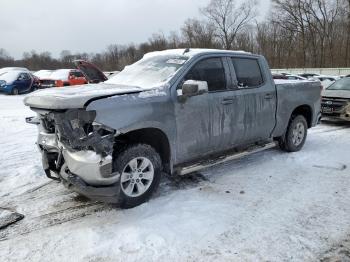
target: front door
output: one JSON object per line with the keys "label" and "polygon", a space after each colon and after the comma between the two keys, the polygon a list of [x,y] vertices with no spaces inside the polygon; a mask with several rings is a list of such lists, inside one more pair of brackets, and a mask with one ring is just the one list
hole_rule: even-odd
{"label": "front door", "polygon": [[28,73],[20,73],[18,78],[16,82],[16,87],[17,87],[19,92],[23,92],[27,91],[31,88],[32,82],[33,81],[31,77],[30,77]]}
{"label": "front door", "polygon": [[190,80],[207,81],[209,93],[188,98],[184,103],[176,103],[175,108],[176,112],[177,130],[177,159],[179,163],[193,159],[200,159],[206,155],[227,149],[231,146],[231,139],[237,129],[232,104],[233,101],[231,96],[233,91],[228,89],[231,79],[228,65],[224,57],[213,57],[200,60],[189,71],[184,78],[184,80]]}

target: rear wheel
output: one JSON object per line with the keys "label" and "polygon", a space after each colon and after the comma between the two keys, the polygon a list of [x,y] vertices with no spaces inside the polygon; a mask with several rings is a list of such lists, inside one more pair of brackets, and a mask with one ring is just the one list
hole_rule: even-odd
{"label": "rear wheel", "polygon": [[19,92],[18,88],[14,87],[11,92],[12,95],[18,95],[19,93]]}
{"label": "rear wheel", "polygon": [[151,196],[154,191],[158,188],[161,176],[161,160],[159,154],[151,146],[144,144],[135,144],[137,145],[132,145],[126,148],[123,152],[119,153],[114,162],[114,169],[120,173],[120,193],[118,202],[122,208],[131,208],[146,202]]}
{"label": "rear wheel", "polygon": [[296,115],[298,116],[293,116],[289,124],[286,132],[284,136],[279,139],[280,147],[284,150],[288,152],[296,152],[301,150],[305,143],[307,135],[307,131],[308,127],[307,122],[304,116],[300,115]]}

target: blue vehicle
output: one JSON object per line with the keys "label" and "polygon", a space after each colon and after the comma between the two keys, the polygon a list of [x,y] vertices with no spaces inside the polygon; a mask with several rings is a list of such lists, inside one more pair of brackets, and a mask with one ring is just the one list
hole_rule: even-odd
{"label": "blue vehicle", "polygon": [[30,91],[31,91],[34,85],[34,80],[29,71],[13,70],[15,71],[10,71],[0,74],[0,92],[3,92],[7,94],[16,95]]}

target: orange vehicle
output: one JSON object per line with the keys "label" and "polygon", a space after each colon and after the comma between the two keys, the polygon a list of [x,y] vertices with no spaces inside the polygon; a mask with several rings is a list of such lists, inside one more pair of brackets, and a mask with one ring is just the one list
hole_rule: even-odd
{"label": "orange vehicle", "polygon": [[40,79],[41,88],[52,87],[60,87],[67,86],[80,85],[90,83],[97,83],[102,82],[107,80],[107,78],[100,69],[99,69],[94,65],[88,62],[81,60],[77,60],[73,62],[78,69],[59,69],[54,71],[45,79]]}
{"label": "orange vehicle", "polygon": [[61,69],[54,71],[50,76],[50,80],[55,81],[54,83],[56,87],[70,86],[74,85],[78,85],[87,84],[88,82],[84,75],[81,71],[74,69]]}

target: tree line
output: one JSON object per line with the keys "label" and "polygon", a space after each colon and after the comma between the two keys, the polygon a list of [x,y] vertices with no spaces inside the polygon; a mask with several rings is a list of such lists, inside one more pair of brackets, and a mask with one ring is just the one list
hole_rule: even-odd
{"label": "tree line", "polygon": [[147,52],[172,48],[215,48],[231,50],[241,50],[264,55],[272,68],[319,67],[350,67],[350,0],[272,0],[272,7],[266,19],[258,21],[259,0],[240,1],[234,0],[211,0],[208,5],[200,9],[201,17],[197,19],[187,19],[177,32],[171,32],[167,35],[160,33],[153,34],[146,42],[139,44],[120,45],[111,43],[102,53],[73,53],[68,50],[63,50],[58,58],[53,58],[49,52],[38,53],[34,51],[24,53],[22,59],[16,60],[9,55],[4,49],[0,48],[0,67],[11,66],[27,67],[32,70],[66,68],[72,67],[72,61],[76,59],[82,59],[90,61],[106,71],[122,70],[125,66],[138,60]]}

